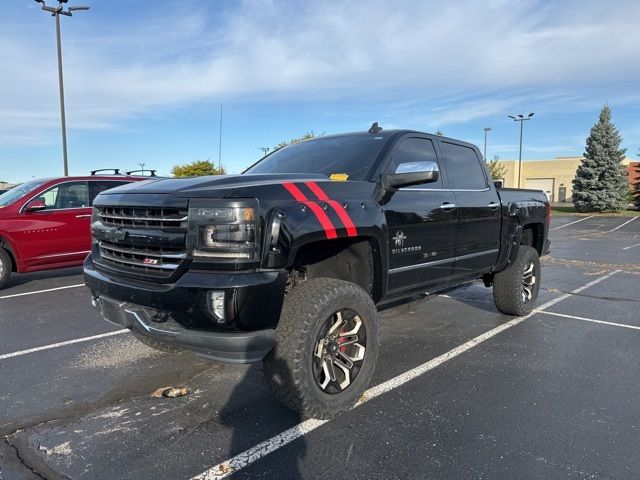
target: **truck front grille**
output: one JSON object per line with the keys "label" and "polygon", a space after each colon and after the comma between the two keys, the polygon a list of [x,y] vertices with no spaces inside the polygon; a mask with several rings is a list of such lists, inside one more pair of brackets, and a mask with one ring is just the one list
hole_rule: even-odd
{"label": "truck front grille", "polygon": [[107,207],[98,208],[98,216],[101,222],[105,225],[115,227],[124,227],[144,229],[164,229],[171,228],[186,229],[188,216],[186,210],[171,208],[122,207]]}
{"label": "truck front grille", "polygon": [[186,208],[154,207],[144,207],[96,206],[92,231],[94,238],[94,262],[98,268],[103,267],[122,275],[161,281],[168,280],[186,261],[186,246],[185,242],[188,214]]}

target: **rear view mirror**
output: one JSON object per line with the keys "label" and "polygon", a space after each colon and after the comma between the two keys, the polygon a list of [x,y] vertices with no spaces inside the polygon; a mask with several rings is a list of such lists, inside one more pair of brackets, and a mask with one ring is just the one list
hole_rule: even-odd
{"label": "rear view mirror", "polygon": [[25,207],[25,211],[28,212],[34,212],[38,211],[43,210],[47,207],[44,201],[40,199],[36,199],[27,203]]}

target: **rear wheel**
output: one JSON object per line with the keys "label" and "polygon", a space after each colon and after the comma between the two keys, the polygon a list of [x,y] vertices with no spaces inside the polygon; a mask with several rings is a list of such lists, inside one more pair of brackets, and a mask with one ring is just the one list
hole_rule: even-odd
{"label": "rear wheel", "polygon": [[7,251],[0,247],[0,288],[2,288],[6,285],[9,280],[11,274],[12,268],[12,262],[10,257]]}
{"label": "rear wheel", "polygon": [[379,327],[376,308],[370,297],[362,288],[352,283],[336,279],[322,278],[309,280],[296,287],[286,296],[276,334],[276,346],[264,360],[265,372],[273,395],[286,406],[298,412],[304,417],[331,418],[353,406],[369,384],[378,355]]}
{"label": "rear wheel", "polygon": [[520,245],[516,261],[505,270],[495,274],[493,281],[493,293],[495,305],[500,312],[511,315],[520,316],[529,314],[535,306],[540,286],[541,276],[540,262],[537,250],[528,246]]}

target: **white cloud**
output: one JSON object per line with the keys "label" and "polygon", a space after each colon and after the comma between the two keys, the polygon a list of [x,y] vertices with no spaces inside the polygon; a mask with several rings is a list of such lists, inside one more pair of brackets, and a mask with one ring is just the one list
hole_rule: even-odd
{"label": "white cloud", "polygon": [[[249,99],[328,100],[375,98],[408,109],[417,102],[434,106],[423,116],[410,113],[428,126],[436,127],[498,114],[531,99],[556,107],[579,108],[590,95],[608,93],[601,101],[639,102],[636,84],[640,69],[637,53],[640,36],[635,20],[640,17],[639,1],[603,2],[450,2],[444,5],[434,2],[341,2],[291,3],[251,0],[219,14],[198,2],[173,11],[171,16],[139,13],[134,22],[117,22],[115,15],[107,22],[98,8],[70,20],[63,18],[68,117],[70,127],[90,129],[115,127],[132,117],[209,100]],[[11,71],[0,76],[0,144],[46,141],[57,136],[58,108],[56,68],[51,23],[41,22],[28,28],[13,24],[0,27],[0,63]]]}

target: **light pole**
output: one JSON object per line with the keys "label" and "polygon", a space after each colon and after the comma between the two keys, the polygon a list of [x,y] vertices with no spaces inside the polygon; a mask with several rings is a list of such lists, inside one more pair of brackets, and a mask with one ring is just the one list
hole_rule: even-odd
{"label": "light pole", "polygon": [[512,119],[517,122],[520,122],[520,136],[519,157],[518,180],[518,189],[521,185],[521,172],[522,154],[523,132],[523,122],[529,120],[533,117],[534,113],[529,113],[526,117],[522,114],[518,114],[517,117],[509,115],[508,117]]}
{"label": "light pole", "polygon": [[263,157],[266,156],[270,149],[269,147],[259,147],[257,148],[263,152]]}
{"label": "light pole", "polygon": [[141,166],[141,173],[143,176],[145,171],[144,169],[145,163],[138,163],[139,166]]}
{"label": "light pole", "polygon": [[55,19],[56,29],[57,51],[58,74],[59,84],[59,92],[61,117],[62,144],[63,148],[64,176],[68,176],[67,140],[66,137],[66,124],[64,98],[64,93],[61,44],[60,23],[60,15],[72,17],[72,12],[76,11],[89,10],[89,6],[69,6],[66,11],[63,6],[69,0],[58,0],[59,6],[55,7],[47,6],[44,0],[34,0],[42,5],[42,10],[50,13]]}
{"label": "light pole", "polygon": [[491,128],[490,127],[486,127],[482,130],[484,130],[484,152],[483,152],[485,163],[487,160],[486,152],[487,148],[487,135],[490,130],[491,132]]}

